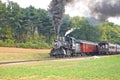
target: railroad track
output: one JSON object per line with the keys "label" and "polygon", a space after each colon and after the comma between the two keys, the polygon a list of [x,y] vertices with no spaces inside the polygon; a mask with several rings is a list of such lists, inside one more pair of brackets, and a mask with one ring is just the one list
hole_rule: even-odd
{"label": "railroad track", "polygon": [[[37,59],[37,60],[20,60],[20,61],[7,61],[7,62],[0,62],[0,65],[4,65],[4,64],[19,64],[19,63],[28,63],[28,62],[40,62],[40,61],[69,61],[72,60],[73,61],[73,60],[87,60],[87,59],[97,59],[97,58],[109,57],[114,55],[102,55],[102,56],[70,57],[70,58],[43,58],[43,59]],[[114,56],[115,56],[115,55]]]}
{"label": "railroad track", "polygon": [[16,61],[12,61],[0,62],[0,65],[5,64],[10,64],[21,63],[34,62],[43,61],[47,61],[54,60],[56,59],[48,58],[43,58],[45,59],[41,59],[31,60],[24,60]]}

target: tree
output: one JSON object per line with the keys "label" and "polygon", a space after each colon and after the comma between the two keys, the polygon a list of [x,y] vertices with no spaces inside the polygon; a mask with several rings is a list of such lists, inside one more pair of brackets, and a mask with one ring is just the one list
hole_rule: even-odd
{"label": "tree", "polygon": [[120,39],[120,27],[111,23],[107,22],[103,24],[104,25],[99,26],[99,30],[101,31],[101,40],[104,41],[108,41],[112,43],[119,43]]}
{"label": "tree", "polygon": [[63,36],[65,35],[66,31],[67,31],[72,28],[72,24],[71,26],[72,22],[71,24],[71,19],[69,15],[64,15],[63,18],[62,24],[60,30],[60,35]]}

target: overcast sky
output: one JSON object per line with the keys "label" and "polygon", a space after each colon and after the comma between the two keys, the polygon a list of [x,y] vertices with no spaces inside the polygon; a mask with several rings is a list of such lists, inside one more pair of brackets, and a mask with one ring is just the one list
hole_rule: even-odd
{"label": "overcast sky", "polygon": [[[47,10],[49,4],[50,4],[51,0],[9,0],[9,1],[17,2],[20,5],[20,7],[22,7],[25,8],[31,5],[34,6],[35,8],[42,8],[42,9],[46,9]],[[86,9],[83,9],[84,6],[81,4],[81,7],[79,5],[78,6],[76,5],[76,6],[74,6],[74,9],[73,8],[72,9],[71,8],[69,8],[68,7],[66,8],[66,12],[65,12],[66,14],[70,14],[70,16],[76,16],[76,15],[79,15],[79,16],[86,16],[82,14],[85,13],[85,11]],[[7,0],[2,0],[2,2],[7,2]],[[74,11],[73,11],[74,10]],[[71,13],[72,12],[72,13]]]}
{"label": "overcast sky", "polygon": [[[51,0],[8,0],[10,1],[17,2],[20,6],[24,8],[30,6],[31,5],[35,7],[36,8],[40,8],[47,9],[48,6]],[[0,0],[3,2],[7,2],[7,0]]]}
{"label": "overcast sky", "polygon": [[[21,7],[25,8],[31,5],[35,7],[35,8],[39,8],[46,9],[47,10],[49,3],[50,5],[51,0],[8,0],[10,1],[17,2],[20,6]],[[68,14],[73,17],[74,16],[82,16],[89,17],[89,13],[90,13],[88,8],[82,4],[78,3],[73,7],[74,6],[70,7],[66,7],[66,12],[64,13]],[[112,22],[113,22],[120,25],[120,17],[118,18],[109,18],[109,21]],[[7,0],[0,0],[3,2],[7,2]]]}

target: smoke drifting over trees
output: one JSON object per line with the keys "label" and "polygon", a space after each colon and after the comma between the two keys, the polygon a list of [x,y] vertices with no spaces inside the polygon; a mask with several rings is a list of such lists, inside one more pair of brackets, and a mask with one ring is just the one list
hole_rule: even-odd
{"label": "smoke drifting over trees", "polygon": [[49,6],[49,11],[52,17],[53,23],[53,25],[55,29],[57,35],[59,35],[60,27],[62,23],[63,13],[64,15],[65,10],[65,6],[74,6],[76,3],[81,2],[89,8],[90,12],[90,17],[93,17],[102,21],[104,21],[108,19],[110,17],[119,17],[120,15],[120,0],[52,0]]}
{"label": "smoke drifting over trees", "polygon": [[120,15],[120,0],[70,0],[69,2],[69,0],[67,1],[72,4],[69,5],[75,4],[77,2],[83,2],[83,4],[85,4],[90,10],[91,14],[89,15],[93,16],[91,17],[96,16],[94,17],[101,20],[105,20],[110,17],[119,17]]}
{"label": "smoke drifting over trees", "polygon": [[63,1],[64,3],[64,7],[63,7],[64,9],[66,4],[67,5],[72,6],[79,2],[81,2],[88,7],[91,13],[90,16],[91,14],[91,18],[93,16],[98,19],[103,20],[105,20],[110,17],[119,17],[120,15],[120,0],[52,0],[51,4],[52,3],[56,1]]}
{"label": "smoke drifting over trees", "polygon": [[92,13],[94,17],[94,14],[98,19],[103,20],[105,20],[110,17],[119,17],[120,15],[120,0],[101,0],[97,1],[92,3],[94,4],[90,4],[89,2],[90,9],[91,11],[91,15]]}
{"label": "smoke drifting over trees", "polygon": [[69,2],[69,0],[67,1],[72,4],[69,5],[73,5],[74,4],[75,6],[75,3],[80,2],[81,2],[88,7],[91,13],[90,15],[93,17],[93,16],[98,19],[103,20],[105,20],[110,17],[119,17],[120,15],[120,0],[70,0]]}

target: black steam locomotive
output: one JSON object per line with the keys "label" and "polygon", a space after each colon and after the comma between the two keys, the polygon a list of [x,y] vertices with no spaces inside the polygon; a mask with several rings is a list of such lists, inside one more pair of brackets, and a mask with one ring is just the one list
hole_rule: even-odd
{"label": "black steam locomotive", "polygon": [[78,40],[72,37],[66,36],[62,37],[58,37],[57,40],[54,41],[52,45],[52,49],[50,53],[50,56],[53,57],[59,58],[68,57],[78,56],[93,55],[99,55],[114,54],[119,54],[120,52],[120,45],[114,44],[112,44],[106,41],[103,41],[99,43],[89,42],[91,41]]}
{"label": "black steam locomotive", "polygon": [[53,57],[60,57],[71,56],[74,54],[72,53],[77,53],[75,50],[75,44],[77,44],[75,39],[71,37],[65,36],[67,37],[60,37],[56,40],[54,41],[52,45],[52,49],[50,53],[50,56]]}

